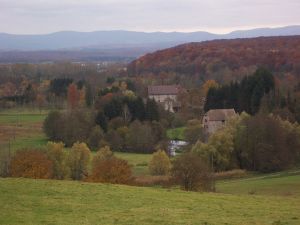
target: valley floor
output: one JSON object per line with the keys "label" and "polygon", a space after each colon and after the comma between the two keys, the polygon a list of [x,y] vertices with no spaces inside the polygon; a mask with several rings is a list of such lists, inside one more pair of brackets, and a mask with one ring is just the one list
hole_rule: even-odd
{"label": "valley floor", "polygon": [[[300,225],[300,170],[267,175],[254,176],[247,178],[219,181],[216,186],[216,193],[200,193],[180,191],[176,188],[167,189],[159,188],[150,188],[105,184],[86,183],[71,181],[39,180],[16,178],[0,178],[0,224],[8,225],[21,224],[57,224],[61,225],[68,224],[102,224],[127,224],[131,225],[154,224],[204,224],[217,225],[221,224],[240,225]],[[23,148],[30,147],[37,148],[45,146],[47,140],[42,131],[42,123],[48,111],[43,112],[22,109],[15,111],[0,111],[0,147],[7,148],[8,145],[13,151]],[[124,153],[114,153],[119,157],[128,161],[133,167],[133,175],[148,175],[148,163],[152,155]],[[178,128],[177,130],[169,131],[169,135],[180,139],[185,128]]]}

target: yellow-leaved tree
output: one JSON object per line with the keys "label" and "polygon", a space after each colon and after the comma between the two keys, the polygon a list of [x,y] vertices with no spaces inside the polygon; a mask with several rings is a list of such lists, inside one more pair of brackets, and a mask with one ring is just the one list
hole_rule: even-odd
{"label": "yellow-leaved tree", "polygon": [[64,143],[60,142],[56,143],[57,142],[48,142],[47,145],[47,152],[48,158],[52,161],[53,165],[53,177],[54,179],[58,179],[60,180],[68,178],[70,175],[70,169],[67,164],[66,157],[67,156],[64,150]]}
{"label": "yellow-leaved tree", "polygon": [[72,179],[75,180],[81,180],[88,176],[88,166],[90,158],[90,150],[86,144],[77,142],[75,143],[74,143],[69,153],[68,158],[68,164],[70,168],[70,174]]}
{"label": "yellow-leaved tree", "polygon": [[158,152],[153,153],[153,155],[151,160],[149,163],[149,170],[152,175],[167,175],[170,171],[171,167],[171,163],[169,158],[165,152],[166,151],[160,150],[156,151]]}

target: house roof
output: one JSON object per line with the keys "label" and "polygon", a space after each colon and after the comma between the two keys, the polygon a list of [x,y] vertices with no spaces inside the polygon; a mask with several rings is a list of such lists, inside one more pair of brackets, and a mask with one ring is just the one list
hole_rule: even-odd
{"label": "house roof", "polygon": [[236,114],[235,110],[233,109],[211,109],[213,110],[209,110],[206,114],[209,118],[210,121],[224,121],[231,117],[235,116]]}
{"label": "house roof", "polygon": [[159,85],[157,86],[148,86],[148,94],[151,95],[177,95],[179,93],[180,87],[181,86],[175,85]]}

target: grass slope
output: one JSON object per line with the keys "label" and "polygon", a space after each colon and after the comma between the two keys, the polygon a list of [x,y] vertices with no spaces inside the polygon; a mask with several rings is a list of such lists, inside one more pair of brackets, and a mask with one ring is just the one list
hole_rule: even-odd
{"label": "grass slope", "polygon": [[300,198],[243,195],[185,192],[178,190],[147,188],[102,184],[83,183],[70,181],[36,180],[26,179],[10,179],[0,179],[0,200],[1,204],[0,213],[0,224],[114,224],[219,224],[258,224],[286,224],[295,225],[300,223]]}
{"label": "grass slope", "polygon": [[[292,197],[292,196],[300,198],[300,170],[295,170],[297,171],[283,172],[265,175],[256,176],[251,178],[239,179],[235,180],[221,181],[217,183],[217,190],[218,192],[234,194],[248,194],[269,195],[273,195],[288,196]],[[299,210],[300,212],[300,205]]]}

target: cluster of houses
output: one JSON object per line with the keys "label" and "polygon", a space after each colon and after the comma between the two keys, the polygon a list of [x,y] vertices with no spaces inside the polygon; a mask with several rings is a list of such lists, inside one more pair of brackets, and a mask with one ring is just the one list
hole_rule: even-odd
{"label": "cluster of houses", "polygon": [[[159,85],[157,86],[148,86],[148,97],[155,100],[155,101],[163,106],[165,110],[172,112],[177,112],[180,108],[181,104],[178,100],[178,94],[184,89],[177,85]],[[228,120],[236,115],[235,109],[212,109],[205,113],[202,120],[204,131],[208,136],[212,134],[219,129],[225,125]]]}

